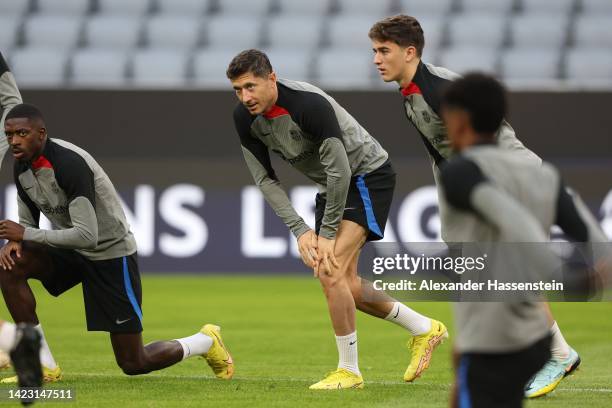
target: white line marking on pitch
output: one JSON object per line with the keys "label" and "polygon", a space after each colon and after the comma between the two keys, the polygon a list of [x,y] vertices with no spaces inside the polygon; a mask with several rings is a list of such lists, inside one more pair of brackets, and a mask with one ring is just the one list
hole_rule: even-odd
{"label": "white line marking on pitch", "polygon": [[[310,383],[316,379],[311,380],[294,378],[272,378],[250,377],[234,377],[235,380],[255,382],[274,382],[278,383],[287,382],[291,382]],[[366,381],[366,384],[408,386],[432,386],[450,388],[452,384],[418,382],[418,383],[407,384],[403,382],[395,381]],[[177,375],[147,374],[147,378],[193,379],[196,380],[206,379],[215,380],[214,377],[201,375]],[[557,391],[572,392],[591,392],[612,393],[612,388],[557,388]],[[69,375],[89,377],[106,377],[129,378],[123,375],[90,373],[71,372]]]}

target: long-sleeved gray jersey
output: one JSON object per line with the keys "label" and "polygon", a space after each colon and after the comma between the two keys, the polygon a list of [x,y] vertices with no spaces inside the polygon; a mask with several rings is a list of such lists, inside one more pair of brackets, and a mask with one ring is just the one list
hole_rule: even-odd
{"label": "long-sleeved gray jersey", "polygon": [[0,54],[0,133],[0,167],[8,149],[8,145],[4,131],[4,125],[6,116],[12,107],[23,102],[13,75],[10,71],[1,53]]}
{"label": "long-sleeved gray jersey", "polygon": [[[440,116],[440,100],[442,89],[448,82],[458,79],[459,75],[447,69],[420,62],[412,82],[406,87],[401,90],[404,100],[404,106],[407,117],[420,134],[431,161],[435,181],[438,188],[438,195],[441,196],[440,181],[440,166],[451,157],[452,151],[446,128]],[[524,163],[534,162],[541,163],[541,159],[522,144],[516,137],[515,133],[510,124],[504,121],[496,136],[499,147],[505,150],[512,151],[515,156],[521,158]],[[439,206],[441,221],[441,231],[443,240],[447,242],[456,242],[460,241],[449,226],[449,220],[454,216],[445,205],[441,202]]]}
{"label": "long-sleeved gray jersey", "polygon": [[297,238],[310,228],[294,210],[271,165],[269,151],[270,149],[318,185],[321,195],[327,200],[320,235],[331,239],[335,237],[344,209],[351,176],[364,175],[377,169],[387,161],[389,155],[374,138],[342,107],[331,97],[318,88],[308,83],[279,79],[277,83],[278,89],[278,100],[270,111],[262,115],[252,116],[241,103],[234,110],[234,122],[241,141],[242,150],[249,169],[267,201]]}
{"label": "long-sleeved gray jersey", "polygon": [[[564,188],[557,170],[549,164],[536,161],[527,162],[513,151],[494,145],[479,145],[468,149],[442,166],[441,179],[442,194],[440,202],[452,211],[452,216],[446,220],[457,242],[547,242],[550,227],[556,223],[572,239],[579,242],[608,242],[596,220],[578,197]],[[544,337],[549,331],[546,313],[540,303],[522,302],[496,302],[480,303],[470,302],[456,303],[454,307],[458,332],[455,345],[460,352],[508,352],[521,349]],[[545,261],[554,255],[545,251],[537,251],[534,261]]]}
{"label": "long-sleeved gray jersey", "polygon": [[[19,223],[25,227],[24,241],[31,241],[59,248],[73,249],[92,260],[106,260],[130,255],[136,252],[136,242],[130,230],[118,195],[112,183],[102,168],[91,155],[82,149],[66,141],[48,138],[41,156],[31,163],[19,161],[15,161],[14,174],[18,195]],[[40,211],[53,223],[54,230],[39,230],[39,221]]]}

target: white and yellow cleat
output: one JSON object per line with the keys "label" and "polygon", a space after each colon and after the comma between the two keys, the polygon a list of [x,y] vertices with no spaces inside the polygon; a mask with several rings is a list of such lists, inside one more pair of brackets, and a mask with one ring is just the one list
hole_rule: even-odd
{"label": "white and yellow cleat", "polygon": [[429,367],[433,352],[437,346],[441,344],[448,336],[448,331],[444,324],[431,318],[431,328],[429,332],[418,336],[414,336],[407,346],[411,351],[411,360],[409,365],[404,374],[404,381],[411,382],[417,378]]}
{"label": "white and yellow cleat", "polygon": [[309,389],[314,390],[329,390],[352,389],[360,389],[364,388],[364,384],[363,377],[343,368],[338,368],[338,369],[330,373],[322,380],[310,386]]}
{"label": "white and yellow cleat", "polygon": [[222,340],[220,332],[220,327],[212,324],[207,324],[199,331],[202,333],[212,338],[213,343],[207,353],[202,355],[206,360],[217,378],[230,380],[233,376],[234,372],[234,365],[233,360],[228,350]]}
{"label": "white and yellow cleat", "polygon": [[[42,367],[43,377],[43,383],[51,383],[60,381],[62,379],[63,375],[61,368],[58,366],[54,369],[50,369],[44,366]],[[5,384],[14,384],[18,383],[18,379],[16,375],[12,377],[5,378],[1,380],[0,379],[0,383]]]}

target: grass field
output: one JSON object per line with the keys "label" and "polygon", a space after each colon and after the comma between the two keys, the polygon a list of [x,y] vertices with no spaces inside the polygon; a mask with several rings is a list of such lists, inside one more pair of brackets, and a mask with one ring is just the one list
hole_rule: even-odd
{"label": "grass field", "polygon": [[[61,386],[76,390],[76,406],[158,407],[214,406],[233,407],[311,406],[340,407],[443,407],[447,405],[448,392],[452,379],[450,368],[450,343],[446,343],[436,352],[431,368],[412,385],[400,381],[409,358],[404,345],[409,336],[398,327],[360,314],[358,318],[360,365],[366,384],[365,389],[342,392],[313,392],[306,388],[336,366],[337,356],[325,303],[317,281],[311,278],[148,276],[143,279],[145,341],[176,338],[195,333],[204,322],[215,322],[222,326],[225,340],[236,362],[235,380],[228,382],[213,379],[211,372],[202,359],[191,359],[165,370],[138,377],[124,376],[115,364],[108,337],[105,333],[86,333],[80,288],[76,288],[58,299],[51,298],[37,283],[33,285],[37,294],[39,315],[55,356],[66,374]],[[552,395],[528,403],[527,407],[612,407],[612,305],[608,303],[590,304],[554,304],[553,309],[566,337],[582,356],[582,369],[564,381]],[[446,322],[453,335],[449,304],[441,303],[419,303],[413,305],[416,309]],[[9,317],[3,305],[0,316]]]}

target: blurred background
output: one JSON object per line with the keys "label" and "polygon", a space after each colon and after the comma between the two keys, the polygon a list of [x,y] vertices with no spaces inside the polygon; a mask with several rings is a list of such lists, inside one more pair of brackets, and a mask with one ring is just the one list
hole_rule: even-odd
{"label": "blurred background", "polygon": [[[224,72],[231,58],[242,49],[256,47],[267,51],[278,76],[319,84],[349,110],[389,152],[399,177],[395,200],[387,228],[387,241],[439,241],[439,223],[431,167],[419,137],[405,117],[397,84],[383,84],[374,69],[367,31],[378,18],[402,12],[419,18],[427,38],[423,60],[462,73],[474,68],[494,74],[510,88],[511,122],[521,140],[543,158],[559,166],[567,183],[577,189],[612,238],[612,0],[7,0],[0,0],[0,49],[7,58],[26,102],[37,104],[45,113],[51,137],[66,139],[88,150],[104,166],[120,193],[138,242],[143,272],[230,272],[308,273],[298,259],[294,241],[263,200],[244,165],[231,116],[236,100]],[[312,224],[315,186],[276,158],[273,163],[297,210]],[[15,190],[11,180],[11,158],[6,158],[1,172],[0,207],[3,216],[16,218]]]}

